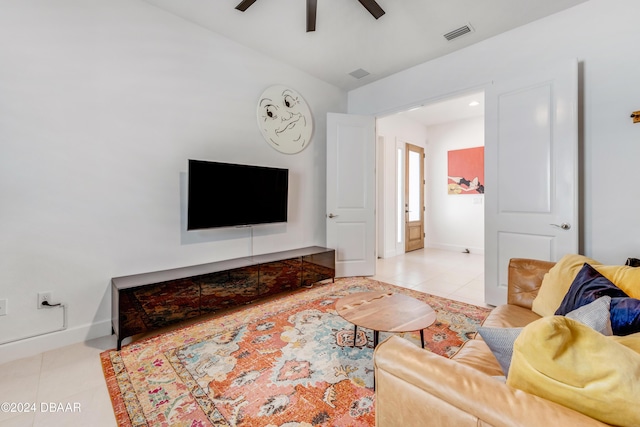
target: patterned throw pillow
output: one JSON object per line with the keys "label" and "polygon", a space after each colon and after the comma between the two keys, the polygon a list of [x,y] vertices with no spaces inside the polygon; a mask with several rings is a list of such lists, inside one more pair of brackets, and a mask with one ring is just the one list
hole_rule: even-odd
{"label": "patterned throw pillow", "polygon": [[523,328],[497,328],[479,327],[478,332],[487,344],[497,360],[505,376],[508,376],[510,366],[513,352],[513,346],[516,339],[520,334]]}
{"label": "patterned throw pillow", "polygon": [[564,316],[578,321],[607,336],[613,335],[613,333],[610,318],[610,310],[611,296],[603,296],[590,303],[568,313]]}

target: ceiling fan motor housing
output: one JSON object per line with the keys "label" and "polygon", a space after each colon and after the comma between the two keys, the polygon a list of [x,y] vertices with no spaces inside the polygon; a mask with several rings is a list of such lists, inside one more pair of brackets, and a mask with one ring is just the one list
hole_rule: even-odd
{"label": "ceiling fan motor housing", "polygon": [[[315,31],[316,27],[317,5],[317,0],[307,0],[306,5],[306,31],[309,32]],[[371,14],[376,19],[378,19],[385,14],[384,10],[380,6],[375,0],[358,0]],[[243,12],[247,10],[256,0],[242,0],[235,8]]]}

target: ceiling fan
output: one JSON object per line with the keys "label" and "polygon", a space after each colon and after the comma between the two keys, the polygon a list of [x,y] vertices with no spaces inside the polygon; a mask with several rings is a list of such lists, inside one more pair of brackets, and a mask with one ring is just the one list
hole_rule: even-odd
{"label": "ceiling fan", "polygon": [[[306,20],[306,31],[309,32],[315,31],[316,26],[316,22],[317,0],[306,0],[306,9],[307,13]],[[371,14],[376,19],[378,19],[386,13],[384,11],[375,0],[358,0]],[[243,0],[234,8],[243,12],[247,10],[256,0]]]}

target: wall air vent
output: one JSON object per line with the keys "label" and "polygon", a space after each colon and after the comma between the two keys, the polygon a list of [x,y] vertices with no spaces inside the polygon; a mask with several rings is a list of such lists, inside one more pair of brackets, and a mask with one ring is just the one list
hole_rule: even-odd
{"label": "wall air vent", "polygon": [[443,36],[447,41],[451,41],[457,38],[469,33],[474,32],[474,31],[473,27],[469,24],[467,24],[463,26],[453,30],[443,35]]}

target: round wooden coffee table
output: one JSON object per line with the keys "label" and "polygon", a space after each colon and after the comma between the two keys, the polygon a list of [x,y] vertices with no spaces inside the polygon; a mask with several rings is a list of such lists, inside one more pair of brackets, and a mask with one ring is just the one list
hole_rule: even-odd
{"label": "round wooden coffee table", "polygon": [[336,303],[336,311],[344,319],[355,325],[354,332],[354,347],[355,345],[358,326],[374,330],[374,348],[378,345],[379,332],[401,332],[420,331],[421,344],[424,349],[424,329],[432,325],[436,319],[436,312],[427,304],[419,300],[400,293],[374,291],[355,293],[339,299]]}

